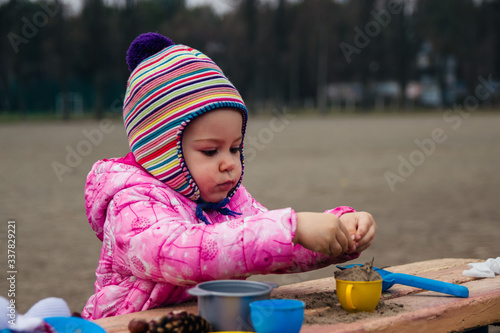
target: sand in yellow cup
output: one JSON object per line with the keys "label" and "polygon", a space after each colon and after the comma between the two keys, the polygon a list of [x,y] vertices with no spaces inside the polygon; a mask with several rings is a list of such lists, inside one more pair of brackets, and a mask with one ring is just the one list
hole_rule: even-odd
{"label": "sand in yellow cup", "polygon": [[348,281],[335,279],[336,281],[336,294],[343,309],[350,312],[357,312],[362,311],[369,312],[373,312],[379,302],[382,290],[382,280],[372,281]]}

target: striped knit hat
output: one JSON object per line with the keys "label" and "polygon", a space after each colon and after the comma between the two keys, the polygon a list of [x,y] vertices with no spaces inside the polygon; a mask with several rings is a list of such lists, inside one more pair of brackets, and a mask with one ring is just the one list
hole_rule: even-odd
{"label": "striped knit hat", "polygon": [[[237,90],[213,61],[201,52],[187,46],[174,44],[171,40],[157,33],[147,33],[139,36],[133,41],[127,53],[127,61],[131,74],[128,81],[124,104],[124,121],[130,148],[137,162],[151,174],[179,193],[194,201],[200,199],[200,192],[184,161],[181,142],[184,129],[191,120],[208,111],[220,108],[233,108],[241,111],[243,118],[242,134],[244,135],[247,119],[247,109]],[[230,198],[241,182],[241,177],[238,184],[228,195]],[[241,154],[241,161],[243,169],[243,154]]]}

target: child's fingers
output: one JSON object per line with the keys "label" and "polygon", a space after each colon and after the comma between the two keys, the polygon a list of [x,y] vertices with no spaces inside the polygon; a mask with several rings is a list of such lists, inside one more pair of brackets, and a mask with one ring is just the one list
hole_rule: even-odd
{"label": "child's fingers", "polygon": [[376,227],[375,226],[371,226],[373,227],[370,227],[366,234],[357,242],[358,246],[358,251],[363,251],[368,248],[371,244],[375,236],[375,231]]}
{"label": "child's fingers", "polygon": [[345,239],[345,243],[346,247],[344,248],[343,249],[343,253],[347,251],[352,252],[356,251],[356,247],[354,237],[355,239],[355,232],[351,233],[348,229],[342,222],[340,225],[340,229],[343,233],[339,233],[343,240]]}
{"label": "child's fingers", "polygon": [[354,236],[356,235],[358,227],[357,224],[357,218],[356,213],[346,213],[341,216],[340,219],[343,224],[347,229],[349,235]]}
{"label": "child's fingers", "polygon": [[[356,239],[357,250],[359,251],[363,251],[368,248],[371,244],[375,236],[376,230],[376,224],[374,223],[370,223],[366,229],[364,225],[361,229],[361,231],[359,235],[358,233],[359,238]],[[366,232],[363,230],[367,229]]]}
{"label": "child's fingers", "polygon": [[357,216],[358,222],[357,220],[356,240],[360,240],[364,238],[369,233],[373,236],[375,232],[376,225],[371,214],[364,212],[360,212]]}
{"label": "child's fingers", "polygon": [[328,254],[333,257],[335,257],[345,252],[342,247],[341,243],[342,242],[337,239],[337,241],[335,242],[331,242],[329,245],[329,252]]}
{"label": "child's fingers", "polygon": [[347,230],[345,226],[341,223],[339,223],[339,228],[337,228],[331,242],[329,243],[328,247],[330,256],[335,257],[350,250],[354,243]]}
{"label": "child's fingers", "polygon": [[360,242],[367,234],[369,231],[370,227],[362,224],[361,223],[355,233],[355,240],[356,242]]}

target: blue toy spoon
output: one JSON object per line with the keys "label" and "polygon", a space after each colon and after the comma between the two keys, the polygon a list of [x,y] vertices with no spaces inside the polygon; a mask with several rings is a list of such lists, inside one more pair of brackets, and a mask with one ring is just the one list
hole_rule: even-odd
{"label": "blue toy spoon", "polygon": [[[460,285],[416,276],[408,274],[398,273],[394,273],[375,267],[373,267],[381,276],[383,280],[382,285],[382,291],[385,291],[395,284],[401,284],[418,288],[466,298],[469,296],[469,291],[467,287]],[[337,268],[342,270],[356,266],[362,266],[359,264],[352,264],[350,265],[337,265]]]}

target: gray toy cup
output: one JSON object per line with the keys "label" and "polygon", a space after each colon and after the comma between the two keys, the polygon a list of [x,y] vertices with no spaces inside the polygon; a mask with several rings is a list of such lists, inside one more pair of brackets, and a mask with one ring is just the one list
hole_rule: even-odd
{"label": "gray toy cup", "polygon": [[262,282],[238,280],[218,280],[199,283],[193,288],[188,290],[188,293],[198,297],[198,314],[207,320],[211,323],[215,331],[253,331],[253,326],[250,317],[250,303],[257,300],[269,299],[271,291],[279,285],[268,282]]}

